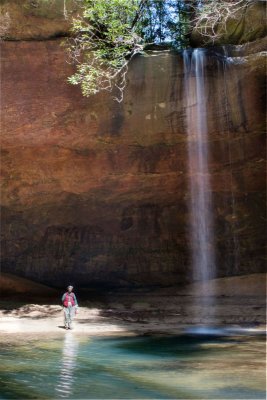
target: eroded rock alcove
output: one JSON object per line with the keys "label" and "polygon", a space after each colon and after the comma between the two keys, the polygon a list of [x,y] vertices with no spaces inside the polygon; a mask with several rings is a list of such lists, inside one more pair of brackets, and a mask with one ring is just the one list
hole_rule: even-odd
{"label": "eroded rock alcove", "polygon": [[[168,51],[152,51],[146,56],[138,56],[132,61],[123,103],[118,104],[108,94],[83,99],[79,89],[71,86],[66,81],[74,68],[67,62],[61,36],[67,34],[68,26],[64,21],[60,32],[53,32],[53,14],[46,17],[44,12],[32,16],[35,29],[22,30],[11,26],[5,34],[8,40],[1,43],[2,53],[2,186],[2,271],[11,273],[55,286],[67,283],[70,278],[83,286],[136,286],[171,285],[192,280],[188,243],[188,182],[187,143],[183,94],[184,73],[182,55]],[[264,175],[265,142],[264,131],[264,38],[252,38],[256,40],[241,47],[230,47],[234,62],[226,72],[212,57],[207,69],[209,83],[208,104],[209,112],[208,123],[211,156],[209,162],[212,180],[214,208],[216,253],[218,276],[225,276],[264,271],[265,180]],[[40,23],[39,36],[36,30],[36,17]]]}

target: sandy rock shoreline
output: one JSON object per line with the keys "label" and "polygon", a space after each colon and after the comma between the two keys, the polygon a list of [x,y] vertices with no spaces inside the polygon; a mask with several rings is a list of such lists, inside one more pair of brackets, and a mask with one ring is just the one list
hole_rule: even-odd
{"label": "sandy rock shoreline", "polygon": [[[187,327],[203,325],[221,327],[249,327],[260,331],[265,329],[266,323],[266,300],[265,296],[266,282],[266,274],[255,274],[244,276],[218,279],[213,281],[212,286],[208,283],[191,285],[183,289],[172,287],[139,292],[108,292],[95,294],[82,292],[77,293],[80,305],[78,314],[75,319],[73,334],[78,335],[91,335],[98,336],[113,335],[178,334],[184,331]],[[30,289],[42,290],[39,286],[25,280],[25,287],[18,286],[25,291],[15,300],[14,296],[8,296],[0,301],[0,337],[4,340],[9,336],[25,335],[29,337],[33,335],[64,335],[66,332],[63,325],[63,308],[60,306],[60,293],[54,289],[55,293],[48,295],[49,301],[42,300]],[[9,289],[11,284],[14,292],[16,280],[9,279]],[[203,295],[207,301],[206,306],[203,305]],[[51,299],[59,302],[51,305]],[[208,298],[212,297],[212,303]]]}
{"label": "sandy rock shoreline", "polygon": [[[93,336],[115,336],[150,335],[170,335],[181,334],[190,326],[195,326],[186,319],[182,320],[180,314],[162,317],[160,312],[158,318],[150,317],[147,311],[138,311],[139,321],[134,312],[118,310],[80,307],[74,323],[74,329],[70,331],[65,331],[63,323],[63,314],[62,307],[55,305],[43,305],[31,304],[12,310],[1,310],[0,315],[0,341],[4,342],[8,339],[13,341],[19,338],[33,339],[37,337],[62,337],[66,334]],[[235,322],[232,326],[241,329],[249,326],[251,330],[247,333],[255,334],[264,332],[265,327],[263,323],[251,324],[238,324]],[[231,326],[230,322],[227,326]]]}

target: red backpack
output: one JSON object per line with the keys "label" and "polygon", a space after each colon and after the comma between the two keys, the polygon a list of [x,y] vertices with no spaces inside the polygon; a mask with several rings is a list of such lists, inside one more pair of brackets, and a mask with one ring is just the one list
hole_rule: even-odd
{"label": "red backpack", "polygon": [[75,304],[74,298],[74,294],[72,293],[70,293],[66,292],[65,301],[64,299],[63,305],[64,307],[68,307],[68,302],[70,301],[72,306],[76,305]]}

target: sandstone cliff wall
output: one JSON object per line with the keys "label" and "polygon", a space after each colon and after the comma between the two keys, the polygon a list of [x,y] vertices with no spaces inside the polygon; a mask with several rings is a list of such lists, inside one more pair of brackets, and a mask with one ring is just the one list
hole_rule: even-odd
{"label": "sandstone cliff wall", "polygon": [[[1,136],[2,168],[2,270],[49,284],[59,285],[71,279],[77,283],[87,285],[170,285],[191,280],[192,276],[188,244],[188,202],[189,198],[186,131],[183,95],[183,63],[181,55],[169,52],[151,52],[148,57],[139,56],[134,59],[130,69],[124,101],[120,104],[112,100],[112,96],[102,94],[86,99],[81,96],[80,89],[67,84],[66,80],[73,68],[67,62],[60,38],[49,39],[53,35],[50,30],[40,41],[36,32],[25,37],[18,33],[15,40],[1,42],[2,66]],[[260,45],[249,48],[231,48],[234,63],[224,72],[218,57],[211,56],[206,72],[208,78],[209,137],[211,156],[209,162],[212,179],[218,270],[218,276],[223,276],[263,271],[265,267],[264,255],[265,193],[264,160],[265,156],[264,117],[264,66],[262,49]],[[9,40],[13,36],[10,27]]]}

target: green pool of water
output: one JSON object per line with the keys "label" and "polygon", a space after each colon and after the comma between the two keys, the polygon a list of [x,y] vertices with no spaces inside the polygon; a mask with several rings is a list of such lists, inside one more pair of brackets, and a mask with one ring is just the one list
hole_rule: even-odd
{"label": "green pool of water", "polygon": [[0,352],[1,360],[1,373],[0,377],[1,399],[53,399],[61,398],[84,399],[265,399],[265,341],[262,337],[230,338],[219,338],[200,336],[144,337],[88,338],[76,336],[74,332],[66,332],[64,337],[43,340],[20,340],[15,343],[6,341],[1,344]]}

